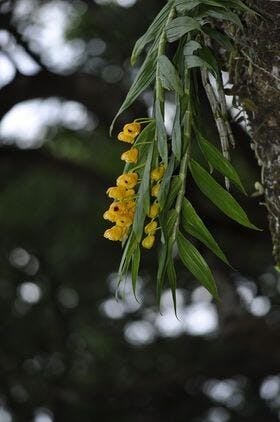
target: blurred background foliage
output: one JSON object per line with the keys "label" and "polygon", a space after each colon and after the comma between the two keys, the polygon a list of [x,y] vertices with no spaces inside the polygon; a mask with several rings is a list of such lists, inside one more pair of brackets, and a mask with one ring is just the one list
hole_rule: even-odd
{"label": "blurred background foliage", "polygon": [[[129,281],[120,288],[120,294],[126,293],[123,301],[115,301],[116,270],[121,252],[119,246],[105,240],[102,236],[105,226],[102,215],[109,203],[104,192],[121,171],[120,153],[124,147],[108,136],[108,127],[135,74],[129,65],[129,57],[133,44],[166,1],[120,0],[113,1],[73,0],[1,0],[0,5],[0,227],[1,232],[0,255],[0,422],[105,421],[136,421],[270,422],[279,420],[280,404],[280,281],[274,268],[264,206],[261,197],[251,197],[255,181],[259,180],[259,170],[250,148],[250,141],[243,127],[232,121],[237,143],[234,159],[249,194],[248,198],[238,197],[252,219],[263,231],[251,232],[228,220],[204,198],[189,181],[187,187],[189,196],[229,257],[235,270],[225,267],[204,248],[199,247],[214,271],[222,299],[221,303],[216,304],[183,268],[179,267],[178,320],[174,315],[169,290],[164,291],[161,315],[155,308],[155,251],[146,252],[138,285],[139,304],[133,298]],[[148,114],[152,95],[148,92],[120,119],[117,130],[125,121]],[[202,99],[208,133],[215,135],[206,100]],[[172,103],[166,117],[172,116]]]}

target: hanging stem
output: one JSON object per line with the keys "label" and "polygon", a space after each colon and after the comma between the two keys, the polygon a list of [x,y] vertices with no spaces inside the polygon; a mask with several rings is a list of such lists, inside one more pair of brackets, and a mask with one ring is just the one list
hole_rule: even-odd
{"label": "hanging stem", "polygon": [[175,242],[177,234],[179,228],[180,216],[182,207],[182,203],[184,198],[186,185],[187,170],[189,158],[189,154],[191,135],[191,111],[190,88],[190,73],[187,69],[185,79],[185,94],[188,98],[188,102],[187,107],[184,118],[183,146],[184,150],[182,158],[180,164],[179,176],[181,183],[180,189],[178,193],[175,208],[177,215],[177,219],[172,233],[171,244]]}
{"label": "hanging stem", "polygon": [[[212,111],[215,120],[221,143],[222,151],[224,157],[228,160],[230,159],[229,149],[228,134],[228,130],[224,120],[223,119],[222,114],[219,103],[216,98],[215,93],[209,81],[208,72],[205,68],[201,68],[201,72],[202,82],[208,98]],[[227,177],[225,177],[225,184],[228,190],[230,186],[229,181]]]}
{"label": "hanging stem", "polygon": [[[166,24],[161,34],[159,41],[158,51],[157,58],[164,54],[166,46],[166,36],[165,29],[166,27],[173,18],[175,13],[175,9],[173,6],[170,11],[167,19]],[[162,115],[164,116],[164,90],[162,87],[159,76],[159,66],[157,62],[156,78],[155,95],[155,99],[159,101],[161,108]]]}

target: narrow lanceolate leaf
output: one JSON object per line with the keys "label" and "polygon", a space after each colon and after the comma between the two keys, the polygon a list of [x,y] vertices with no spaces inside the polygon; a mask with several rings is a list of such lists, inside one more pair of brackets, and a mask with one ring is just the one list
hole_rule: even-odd
{"label": "narrow lanceolate leaf", "polygon": [[169,284],[171,290],[174,308],[175,314],[177,317],[177,311],[176,294],[177,278],[174,263],[174,261],[172,257],[169,257],[168,261],[167,259],[166,268],[167,276]]}
{"label": "narrow lanceolate leaf", "polygon": [[201,59],[208,63],[209,66],[212,70],[212,74],[213,72],[214,76],[219,74],[219,66],[215,57],[211,50],[207,47],[203,47],[202,49],[199,49],[198,54]]}
{"label": "narrow lanceolate leaf", "polygon": [[216,29],[214,29],[206,26],[204,27],[203,28],[203,32],[204,32],[211,37],[210,38],[214,40],[219,43],[222,47],[229,51],[231,51],[233,50],[233,46],[228,36],[225,35]]}
{"label": "narrow lanceolate leaf", "polygon": [[144,35],[139,38],[136,42],[131,56],[131,63],[133,66],[136,62],[139,56],[147,44],[155,40],[160,34],[165,24],[170,10],[172,6],[172,2],[168,2],[162,9],[156,17]]}
{"label": "narrow lanceolate leaf", "polygon": [[173,42],[177,40],[187,33],[194,30],[200,30],[200,25],[198,21],[192,18],[187,16],[182,16],[184,17],[180,17],[176,18],[170,22],[167,26],[166,30],[167,38],[169,42]]}
{"label": "narrow lanceolate leaf", "polygon": [[221,173],[226,177],[232,181],[242,192],[246,194],[246,192],[243,186],[238,174],[233,166],[212,143],[208,142],[201,134],[198,134],[199,145],[206,159],[210,165]]}
{"label": "narrow lanceolate leaf", "polygon": [[201,191],[221,210],[228,216],[240,224],[253,229],[260,230],[250,222],[245,212],[235,199],[233,198],[231,194],[215,181],[213,177],[201,166],[196,161],[192,160],[189,166],[194,180]]}
{"label": "narrow lanceolate leaf", "polygon": [[177,159],[179,162],[181,158],[182,148],[182,142],[181,121],[181,115],[180,102],[178,96],[176,98],[176,111],[173,124],[172,135],[172,151]]}
{"label": "narrow lanceolate leaf", "polygon": [[169,162],[163,178],[161,184],[159,193],[158,197],[158,201],[161,208],[162,209],[164,208],[170,187],[171,178],[174,170],[174,166],[175,162],[174,156],[170,156],[172,157],[169,160]]}
{"label": "narrow lanceolate leaf", "polygon": [[190,202],[184,197],[182,207],[182,225],[184,230],[199,240],[205,245],[217,256],[224,262],[229,265],[229,263],[225,255],[215,240],[198,215]]}
{"label": "narrow lanceolate leaf", "polygon": [[137,245],[137,243],[133,231],[129,236],[125,245],[123,253],[118,272],[119,282],[120,283],[123,277],[127,272],[131,261],[132,256]]}
{"label": "narrow lanceolate leaf", "polygon": [[172,180],[171,181],[169,193],[165,204],[165,209],[167,210],[171,208],[177,196],[182,184],[182,182],[179,176],[173,176]]}
{"label": "narrow lanceolate leaf", "polygon": [[166,271],[166,267],[167,249],[167,245],[166,243],[162,243],[160,249],[158,261],[157,281],[156,296],[156,301],[158,306],[160,306],[160,302],[161,294],[164,282]]}
{"label": "narrow lanceolate leaf", "polygon": [[166,216],[166,220],[165,218],[166,223],[164,227],[164,231],[165,233],[166,239],[170,239],[172,235],[174,228],[175,225],[178,219],[178,213],[174,208],[171,210],[169,210]]}
{"label": "narrow lanceolate leaf", "polygon": [[129,107],[147,87],[151,84],[155,77],[156,69],[156,62],[157,52],[154,48],[147,56],[138,73],[122,105],[114,119],[112,123],[110,129],[110,133],[112,130],[115,122],[119,115]]}
{"label": "narrow lanceolate leaf", "polygon": [[216,77],[216,73],[212,66],[207,62],[198,56],[194,55],[186,55],[185,58],[185,64],[188,69],[197,67],[204,68],[202,67],[209,69],[212,74]]}
{"label": "narrow lanceolate leaf", "polygon": [[190,242],[179,232],[177,238],[177,242],[179,254],[181,260],[186,267],[194,276],[213,296],[213,297],[218,298],[218,294],[216,284],[210,269],[208,265],[198,250],[194,246],[191,242]]}
{"label": "narrow lanceolate leaf", "polygon": [[174,66],[171,62],[165,55],[161,55],[158,59],[158,65],[159,77],[162,85],[165,89],[174,91],[175,92],[180,95],[183,93],[182,84],[177,72],[177,71]]}
{"label": "narrow lanceolate leaf", "polygon": [[[186,44],[185,49],[184,47],[185,63],[187,68],[200,67],[205,67],[210,70],[210,71],[214,76],[216,78],[219,72],[219,67],[215,58],[210,49],[206,47],[202,48],[200,44],[195,42],[190,41],[190,42]],[[192,54],[196,50],[198,55]]]}
{"label": "narrow lanceolate leaf", "polygon": [[151,165],[153,153],[153,145],[151,145],[147,158],[141,181],[140,187],[138,193],[137,203],[134,220],[133,225],[133,231],[138,242],[140,241],[142,235],[145,217],[149,209],[150,203],[150,177]]}
{"label": "narrow lanceolate leaf", "polygon": [[227,0],[224,3],[220,0],[202,0],[202,3],[207,5],[210,6],[221,7],[219,8],[227,9]]}
{"label": "narrow lanceolate leaf", "polygon": [[162,114],[159,100],[157,99],[155,102],[155,110],[156,128],[156,132],[157,146],[159,154],[165,164],[167,164],[168,158],[167,134],[166,131]]}
{"label": "narrow lanceolate leaf", "polygon": [[202,47],[200,43],[196,41],[192,40],[189,40],[184,47],[183,54],[186,55],[193,55],[193,53],[199,49],[203,48]]}
{"label": "narrow lanceolate leaf", "polygon": [[206,6],[202,8],[202,12],[201,16],[206,17],[212,17],[219,20],[226,20],[232,22],[236,25],[242,30],[243,26],[237,14],[229,10],[228,8],[225,10],[221,8],[215,8],[211,6]]}
{"label": "narrow lanceolate leaf", "polygon": [[176,0],[175,2],[175,6],[178,13],[184,13],[189,11],[193,9],[203,2],[201,1],[203,0],[187,0],[189,1],[183,0]]}
{"label": "narrow lanceolate leaf", "polygon": [[140,262],[141,255],[140,250],[139,244],[137,244],[134,253],[132,257],[131,271],[132,285],[135,298],[136,298],[136,291],[138,275]]}

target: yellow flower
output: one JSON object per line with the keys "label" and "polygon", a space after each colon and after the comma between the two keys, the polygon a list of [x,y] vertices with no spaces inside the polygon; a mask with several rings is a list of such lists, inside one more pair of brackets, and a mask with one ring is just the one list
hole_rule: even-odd
{"label": "yellow flower", "polygon": [[133,172],[129,173],[125,173],[118,177],[117,182],[117,186],[122,186],[128,188],[126,189],[131,189],[135,187],[138,181],[138,174]]}
{"label": "yellow flower", "polygon": [[129,213],[121,215],[119,218],[116,219],[116,225],[119,226],[124,227],[128,227],[132,224],[133,220],[133,214]]}
{"label": "yellow flower", "polygon": [[112,222],[116,222],[120,215],[121,215],[126,212],[126,210],[123,204],[119,202],[113,202],[108,210],[103,214],[103,218]]}
{"label": "yellow flower", "polygon": [[126,196],[127,189],[125,187],[121,186],[117,186],[115,187],[110,187],[106,192],[109,197],[113,199],[120,200],[124,199]]}
{"label": "yellow flower", "polygon": [[156,197],[158,197],[159,192],[160,188],[160,184],[158,183],[152,187],[151,192],[151,196]]}
{"label": "yellow flower", "polygon": [[104,237],[112,241],[120,241],[123,239],[125,232],[125,230],[121,227],[116,225],[111,228],[106,230],[104,234]]}
{"label": "yellow flower", "polygon": [[163,176],[165,172],[165,168],[164,165],[160,165],[160,166],[156,168],[151,171],[151,180],[155,181],[159,181]]}
{"label": "yellow flower", "polygon": [[127,189],[123,186],[117,186],[115,187],[110,187],[106,192],[109,197],[116,200],[120,200],[120,201],[124,199],[135,195],[135,193],[134,189]]}
{"label": "yellow flower", "polygon": [[134,136],[134,139],[140,133],[141,129],[141,124],[139,122],[135,122],[135,120],[133,123],[129,123],[124,126],[123,131],[126,134],[130,134]]}
{"label": "yellow flower", "polygon": [[157,224],[158,225],[156,221],[152,221],[146,225],[144,229],[145,233],[149,235],[154,235],[157,228]]}
{"label": "yellow flower", "polygon": [[125,152],[121,155],[121,160],[122,160],[128,163],[137,163],[138,159],[138,149],[136,148],[131,148],[131,149]]}
{"label": "yellow flower", "polygon": [[125,199],[131,199],[135,194],[135,190],[133,189],[128,189],[126,190]]}
{"label": "yellow flower", "polygon": [[108,211],[113,212],[117,214],[120,214],[126,211],[126,206],[124,202],[119,202],[114,201],[110,206]]}
{"label": "yellow flower", "polygon": [[120,132],[117,137],[120,141],[132,144],[134,142],[135,136],[129,133],[121,132]]}
{"label": "yellow flower", "polygon": [[111,210],[107,210],[103,215],[103,218],[106,220],[110,220],[108,221],[115,222],[116,220],[116,215],[115,213],[110,211]]}
{"label": "yellow flower", "polygon": [[132,200],[131,201],[127,201],[126,204],[126,206],[129,211],[130,212],[134,213],[136,208],[136,202]]}
{"label": "yellow flower", "polygon": [[148,236],[144,238],[142,242],[142,246],[147,249],[151,249],[155,241],[155,236],[153,235],[148,235]]}
{"label": "yellow flower", "polygon": [[154,202],[150,207],[148,215],[148,217],[152,218],[156,218],[159,214],[160,212],[160,208],[158,203]]}

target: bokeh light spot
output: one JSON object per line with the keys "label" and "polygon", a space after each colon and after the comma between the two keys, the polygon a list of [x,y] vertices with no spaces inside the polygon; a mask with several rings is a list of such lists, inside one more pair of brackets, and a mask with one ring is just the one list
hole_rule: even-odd
{"label": "bokeh light spot", "polygon": [[29,304],[34,304],[38,302],[40,300],[41,296],[41,291],[40,287],[36,284],[32,282],[23,282],[19,287],[18,292],[19,290],[19,295],[22,300]]}

